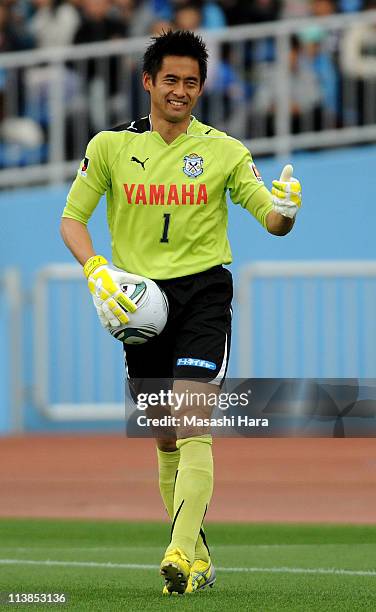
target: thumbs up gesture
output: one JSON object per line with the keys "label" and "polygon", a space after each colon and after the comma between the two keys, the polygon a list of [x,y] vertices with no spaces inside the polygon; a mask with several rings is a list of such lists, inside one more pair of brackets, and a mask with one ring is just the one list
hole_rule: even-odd
{"label": "thumbs up gesture", "polygon": [[293,171],[293,167],[291,164],[287,164],[283,169],[279,180],[274,180],[272,183],[273,186],[271,191],[274,210],[283,216],[293,219],[301,205],[302,196],[300,183],[297,179],[292,177]]}

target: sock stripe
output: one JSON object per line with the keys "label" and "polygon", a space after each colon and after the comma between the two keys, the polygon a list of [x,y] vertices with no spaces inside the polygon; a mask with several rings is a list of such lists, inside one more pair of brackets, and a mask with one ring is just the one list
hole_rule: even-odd
{"label": "sock stripe", "polygon": [[203,528],[201,526],[200,530],[200,534],[203,541],[203,543],[207,550],[210,558],[211,554],[210,556],[210,550],[207,543],[205,533]]}
{"label": "sock stripe", "polygon": [[176,521],[181,510],[185,500],[183,499],[174,517],[171,529],[170,540],[171,541]]}
{"label": "sock stripe", "polygon": [[173,499],[175,495],[176,480],[177,480],[179,470],[177,469],[175,473],[174,483],[173,488]]}

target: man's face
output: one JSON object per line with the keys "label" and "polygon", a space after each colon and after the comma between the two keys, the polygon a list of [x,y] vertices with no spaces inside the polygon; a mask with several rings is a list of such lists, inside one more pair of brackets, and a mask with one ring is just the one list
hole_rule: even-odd
{"label": "man's face", "polygon": [[145,90],[150,92],[152,111],[158,113],[159,117],[173,123],[178,123],[188,118],[202,91],[198,61],[190,57],[168,56],[164,58],[160,71],[157,73],[154,84],[150,75],[144,73],[143,78],[143,82]]}

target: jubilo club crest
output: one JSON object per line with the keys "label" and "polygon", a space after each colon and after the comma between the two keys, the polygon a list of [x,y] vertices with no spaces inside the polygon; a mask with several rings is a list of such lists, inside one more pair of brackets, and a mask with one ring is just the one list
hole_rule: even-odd
{"label": "jubilo club crest", "polygon": [[185,174],[189,177],[195,178],[199,176],[203,173],[203,158],[194,153],[192,153],[184,157],[184,163],[183,170]]}

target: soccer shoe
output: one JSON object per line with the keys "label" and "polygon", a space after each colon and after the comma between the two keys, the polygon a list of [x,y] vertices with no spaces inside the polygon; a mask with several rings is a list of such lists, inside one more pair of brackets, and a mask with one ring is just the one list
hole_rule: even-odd
{"label": "soccer shoe", "polygon": [[165,580],[165,589],[163,589],[163,594],[170,594],[174,593],[183,594],[186,589],[190,573],[190,563],[179,547],[168,552],[162,562],[160,568],[160,573]]}
{"label": "soccer shoe", "polygon": [[211,562],[212,561],[207,562],[200,560],[196,560],[192,565],[188,581],[187,587],[185,593],[192,593],[198,590],[201,590],[208,586],[212,588],[216,580],[216,574],[215,569]]}

